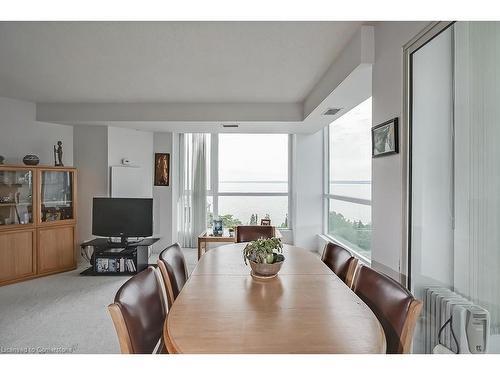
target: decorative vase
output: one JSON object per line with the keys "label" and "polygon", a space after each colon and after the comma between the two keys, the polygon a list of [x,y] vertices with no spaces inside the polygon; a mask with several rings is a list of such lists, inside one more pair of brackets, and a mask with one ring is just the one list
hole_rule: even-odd
{"label": "decorative vase", "polygon": [[37,155],[27,154],[23,159],[24,164],[27,165],[34,166],[39,164],[39,158]]}
{"label": "decorative vase", "polygon": [[269,264],[265,263],[257,263],[251,260],[248,260],[250,264],[251,270],[252,268],[251,274],[252,276],[260,279],[264,279],[273,278],[277,275],[281,268],[284,261],[277,262]]}

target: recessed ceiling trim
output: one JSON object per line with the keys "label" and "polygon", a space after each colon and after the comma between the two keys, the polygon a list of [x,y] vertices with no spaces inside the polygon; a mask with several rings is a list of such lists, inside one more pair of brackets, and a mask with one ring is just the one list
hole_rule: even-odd
{"label": "recessed ceiling trim", "polygon": [[243,121],[303,121],[303,107],[301,103],[195,103],[190,104],[184,103],[37,103],[37,112],[36,117],[37,121],[76,123],[107,121],[195,121],[215,121],[219,123],[237,123]]}
{"label": "recessed ceiling trim", "polygon": [[330,67],[305,99],[304,102],[304,117],[306,118],[323,102],[325,98],[329,97],[333,89],[337,87],[360,65],[371,65],[374,61],[374,27],[363,25],[344,48],[342,52],[334,61]]}

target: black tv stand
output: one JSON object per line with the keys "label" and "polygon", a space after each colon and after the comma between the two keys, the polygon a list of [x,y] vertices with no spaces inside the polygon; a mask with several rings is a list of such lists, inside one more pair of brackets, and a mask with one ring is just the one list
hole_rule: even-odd
{"label": "black tv stand", "polygon": [[91,259],[91,267],[81,272],[81,275],[94,276],[119,276],[134,275],[148,267],[148,247],[152,245],[160,239],[158,238],[146,238],[142,240],[130,243],[125,241],[125,243],[121,242],[112,242],[105,238],[98,238],[81,244],[82,248],[89,246],[93,246],[94,250]]}
{"label": "black tv stand", "polygon": [[132,245],[141,243],[144,239],[140,240],[130,241],[128,237],[121,237],[120,242],[111,241],[113,240],[110,238],[107,239],[108,243],[110,246],[125,247],[129,245]]}

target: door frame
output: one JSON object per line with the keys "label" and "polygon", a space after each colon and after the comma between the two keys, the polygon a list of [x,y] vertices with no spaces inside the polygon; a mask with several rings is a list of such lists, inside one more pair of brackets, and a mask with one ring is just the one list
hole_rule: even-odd
{"label": "door frame", "polygon": [[455,23],[455,21],[442,21],[431,23],[407,43],[403,47],[403,99],[401,135],[401,150],[403,171],[402,175],[403,179],[402,183],[403,191],[402,236],[402,246],[401,271],[402,283],[410,290],[412,290],[411,275],[411,212],[412,204],[411,200],[412,192],[412,183],[411,179],[412,175],[412,100],[412,55],[417,51]]}

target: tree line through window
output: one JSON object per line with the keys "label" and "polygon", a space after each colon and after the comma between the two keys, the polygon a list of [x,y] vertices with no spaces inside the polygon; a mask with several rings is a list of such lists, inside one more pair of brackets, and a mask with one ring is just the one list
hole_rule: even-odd
{"label": "tree line through window", "polygon": [[328,186],[325,196],[325,204],[328,212],[326,233],[334,238],[359,254],[369,259],[371,258],[371,127],[371,98],[369,98],[330,124],[328,128],[328,149],[326,150],[328,170],[327,176]]}

